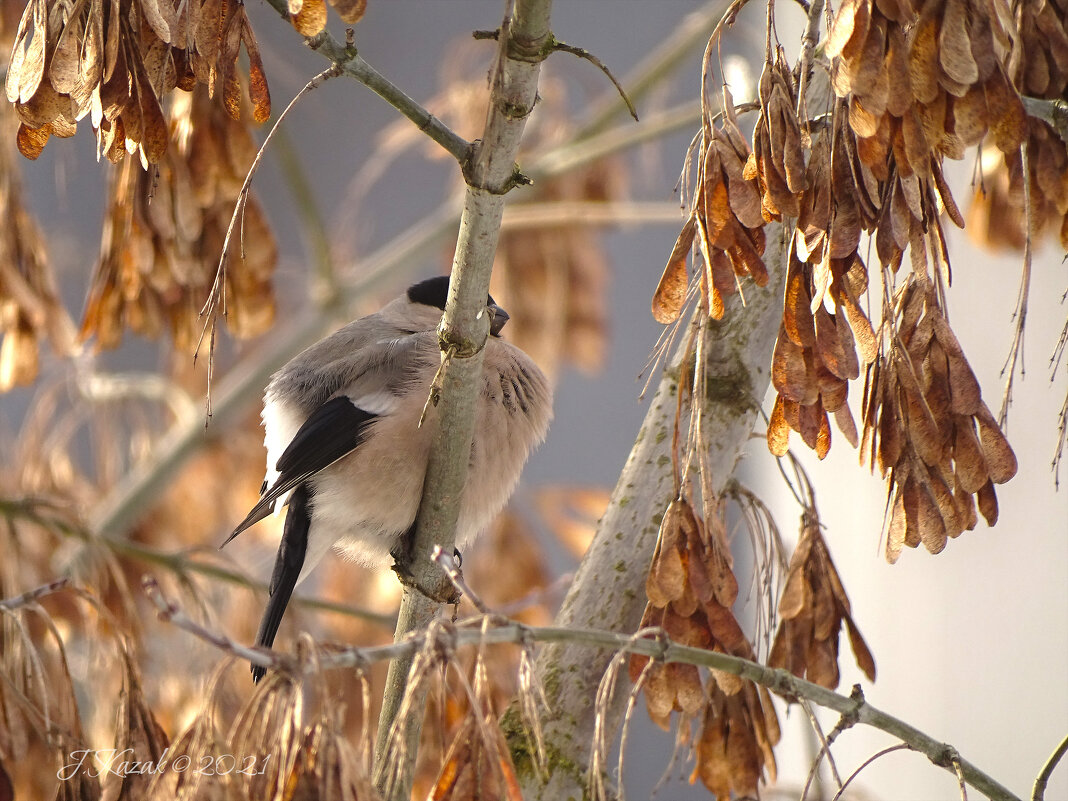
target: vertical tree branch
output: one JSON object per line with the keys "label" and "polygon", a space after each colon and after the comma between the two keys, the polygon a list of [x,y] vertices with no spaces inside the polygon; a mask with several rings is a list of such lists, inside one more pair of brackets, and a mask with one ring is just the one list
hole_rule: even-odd
{"label": "vertical tree branch", "polygon": [[[492,74],[490,105],[482,139],[477,142],[463,170],[468,184],[453,263],[449,297],[439,332],[445,362],[440,399],[437,405],[437,432],[430,456],[408,569],[415,588],[405,587],[396,635],[399,639],[414,627],[425,625],[435,613],[438,605],[428,597],[447,598],[453,591],[446,575],[429,557],[435,543],[448,553],[453,550],[460,498],[465,483],[473,429],[475,404],[489,323],[484,313],[491,272],[504,208],[504,194],[522,181],[515,163],[525,123],[536,102],[540,65],[552,47],[550,26],[551,0],[515,0],[500,29],[498,55]],[[376,757],[376,781],[392,800],[409,798],[425,694],[413,704],[416,720],[407,729],[406,743],[387,742],[403,698],[411,661],[399,659],[390,664],[379,729]],[[384,788],[388,761],[400,757],[407,759],[392,787]]]}
{"label": "vertical tree branch", "polygon": [[[593,541],[577,572],[553,626],[569,628],[596,628],[629,634],[637,630],[646,602],[644,585],[657,538],[661,517],[674,492],[670,453],[676,408],[681,354],[677,354],[665,372]],[[707,321],[709,344],[704,367],[709,390],[701,402],[706,404],[706,441],[714,444],[706,462],[713,469],[712,490],[722,492],[749,440],[758,410],[770,381],[769,365],[782,311],[785,257],[782,226],[769,224],[766,262],[770,278],[766,287],[747,286],[745,308],[735,294],[722,321]],[[510,744],[516,757],[525,799],[582,798],[586,784],[585,774],[593,736],[597,688],[613,653],[594,654],[566,643],[557,643],[540,650],[537,665],[553,715],[543,729],[551,778],[543,785],[534,765],[518,756],[523,750],[522,733],[509,725]],[[627,693],[618,691],[609,708],[596,711],[605,716],[606,731],[617,731]]]}

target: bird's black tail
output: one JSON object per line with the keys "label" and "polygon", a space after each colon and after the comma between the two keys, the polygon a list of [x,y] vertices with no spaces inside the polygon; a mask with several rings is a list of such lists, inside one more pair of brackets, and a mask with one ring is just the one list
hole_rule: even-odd
{"label": "bird's black tail", "polygon": [[[270,648],[273,643],[282,618],[296,584],[305,560],[311,512],[310,507],[312,492],[308,484],[304,483],[297,487],[290,497],[287,516],[269,587],[269,599],[256,638],[256,645]],[[253,682],[258,682],[267,671],[264,667],[252,665]]]}

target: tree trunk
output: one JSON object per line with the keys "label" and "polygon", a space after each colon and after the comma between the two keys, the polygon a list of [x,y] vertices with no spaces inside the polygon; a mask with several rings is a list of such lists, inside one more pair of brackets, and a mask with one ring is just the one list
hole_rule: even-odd
{"label": "tree trunk", "polygon": [[[680,370],[684,346],[680,346],[664,374],[608,506],[553,625],[564,627],[595,628],[630,634],[637,629],[646,604],[645,581],[657,539],[661,516],[674,495],[671,459]],[[695,322],[707,326],[706,372],[710,389],[703,397],[705,439],[712,444],[707,461],[713,472],[711,487],[721,493],[748,443],[760,405],[769,386],[771,356],[782,312],[786,260],[782,226],[769,225],[766,261],[770,278],[764,289],[746,284],[744,308],[739,296],[733,296],[722,321]],[[558,800],[585,797],[596,712],[605,714],[605,731],[614,736],[621,721],[627,692],[616,692],[606,710],[594,709],[598,686],[613,655],[578,644],[563,643],[546,646],[538,655],[537,666],[551,713],[543,723],[549,780],[543,784],[526,748],[527,739],[514,723],[519,719],[513,706],[505,721],[526,799]]]}

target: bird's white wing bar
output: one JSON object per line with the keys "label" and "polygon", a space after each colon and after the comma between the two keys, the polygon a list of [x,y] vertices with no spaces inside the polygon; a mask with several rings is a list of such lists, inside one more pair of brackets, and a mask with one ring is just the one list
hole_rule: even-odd
{"label": "bird's white wing bar", "polygon": [[270,514],[276,500],[300,485],[314,475],[354,450],[362,441],[366,427],[377,416],[356,406],[348,396],[338,396],[320,406],[302,425],[279,459],[276,466],[278,476],[273,485],[266,489],[255,506],[220,547],[224,546],[244,530]]}

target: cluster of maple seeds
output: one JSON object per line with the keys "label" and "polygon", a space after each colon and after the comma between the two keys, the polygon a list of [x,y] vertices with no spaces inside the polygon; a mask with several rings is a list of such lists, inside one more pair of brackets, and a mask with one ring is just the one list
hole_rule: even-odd
{"label": "cluster of maple seeds", "polygon": [[[699,722],[701,728],[694,745],[696,761],[692,780],[700,779],[718,797],[756,796],[758,784],[765,769],[774,780],[775,762],[772,748],[780,737],[778,721],[767,690],[735,675],[712,669],[704,687],[697,667],[688,664],[651,662],[648,657],[633,655],[630,664],[631,681],[641,680],[649,714],[652,720],[666,730],[673,710]],[[677,643],[754,660],[755,653],[731,610],[739,592],[721,523],[714,519],[712,532],[686,499],[676,499],[668,508],[661,523],[660,536],[645,588],[649,599],[641,625],[661,627]]]}
{"label": "cluster of maple seeds", "polygon": [[270,116],[270,97],[256,40],[240,0],[208,0],[177,4],[170,0],[78,0],[71,7],[56,0],[29,0],[16,34],[6,81],[7,99],[14,104],[21,122],[16,141],[22,154],[36,159],[51,136],[72,136],[78,120],[89,114],[101,153],[114,162],[136,151],[144,165],[160,161],[170,140],[162,101],[174,87],[190,90],[199,83],[206,85],[213,97],[219,96],[231,115],[239,119],[243,95],[237,61],[243,44],[249,60],[249,93],[254,121],[263,122]]}
{"label": "cluster of maple seeds", "polygon": [[849,120],[869,168],[880,170],[887,164],[886,155],[893,149],[898,172],[926,174],[929,161],[941,154],[958,160],[990,130],[1003,153],[1016,149],[1022,139],[1025,116],[1023,107],[1002,66],[1011,44],[1005,26],[1011,22],[1007,5],[1000,0],[926,0],[917,13],[908,0],[848,0],[839,7],[824,52],[833,60],[832,85],[837,95],[848,99]]}
{"label": "cluster of maple seeds", "polygon": [[990,132],[997,147],[1004,153],[1016,152],[1026,133],[1026,117],[1022,102],[1002,66],[1009,52],[1008,9],[1000,0],[927,0],[918,11],[906,0],[850,0],[839,8],[824,50],[832,62],[832,88],[845,103],[849,124],[855,135],[856,162],[853,169],[860,199],[870,198],[869,207],[878,211],[876,245],[881,262],[896,267],[909,244],[914,260],[923,253],[922,241],[931,229],[945,250],[939,215],[942,209],[959,228],[965,222],[941,173],[941,157],[964,158],[966,148],[976,145]]}
{"label": "cluster of maple seeds", "polygon": [[[1019,151],[1002,153],[994,149],[985,149],[982,155],[982,180],[973,198],[968,223],[973,236],[985,245],[1023,249],[1026,243],[1028,222],[1024,211],[1029,211],[1032,235],[1037,239],[1049,230],[1059,236],[1061,247],[1068,251],[1068,152],[1065,145],[1066,130],[1056,131],[1041,119],[1029,117],[1026,146],[1029,162],[1030,208],[1025,201],[1023,161]],[[1068,9],[1066,0],[1048,0],[1042,3],[1020,3],[1015,7],[1017,40],[1009,60],[1009,74],[1022,93],[1041,100],[1061,101],[1068,86],[1068,35],[1064,23]]]}
{"label": "cluster of maple seeds", "polygon": [[[994,486],[1015,474],[1016,458],[980,395],[979,387],[940,305],[936,287],[949,282],[949,266],[941,213],[963,228],[964,221],[942,172],[943,157],[959,158],[988,134],[1011,166],[1029,129],[1023,105],[1003,65],[1009,48],[1007,8],[998,0],[927,0],[918,11],[905,0],[847,0],[839,7],[824,53],[831,61],[831,85],[838,97],[824,121],[800,128],[795,82],[780,53],[767,57],[759,88],[760,111],[750,154],[737,128],[729,92],[725,91],[723,128],[713,126],[707,112],[698,159],[700,170],[691,210],[653,298],[653,315],[665,324],[678,319],[687,297],[686,258],[696,247],[705,265],[698,273],[703,307],[711,318],[723,317],[723,296],[735,290],[738,276],[749,275],[762,285],[768,273],[727,250],[740,229],[749,242],[765,241],[760,229],[771,220],[796,219],[790,239],[783,319],[774,352],[772,382],[778,393],[766,436],[772,452],[785,455],[792,430],[823,459],[830,449],[830,415],[853,447],[861,443],[847,402],[848,386],[866,364],[862,451],[889,481],[890,519],[886,557],[895,561],[904,545],[940,552],[948,539],[977,524],[976,506],[991,526],[998,516]],[[875,663],[853,621],[848,600],[813,515],[809,516],[792,561],[780,607],[781,622],[768,663],[832,688],[839,682],[838,640],[844,624],[859,666],[873,680]],[[661,625],[677,641],[745,656],[752,651],[730,612],[732,575],[706,603],[697,588],[710,586],[704,560],[693,559],[692,533],[703,526],[689,508],[675,503],[671,526],[666,516],[647,586],[649,602],[643,624]],[[648,666],[645,693],[651,717],[664,725],[672,710],[705,710],[703,736],[719,742],[715,724],[730,732],[729,707],[704,701],[726,691],[715,675],[704,695],[696,672],[677,666]],[[890,288],[907,249],[912,263],[883,334],[877,335],[859,302],[868,289],[868,269],[858,250],[862,232],[871,233]],[[1033,193],[1060,220],[1068,209],[1068,183],[1063,142],[1043,153],[1042,193]],[[718,782],[730,771],[705,751],[695,771],[722,797],[747,785]],[[1068,39],[1062,31],[1044,65],[1068,64]],[[751,718],[747,737],[762,743]],[[632,679],[647,661],[632,661]]]}
{"label": "cluster of maple seeds", "polygon": [[801,534],[789,564],[786,581],[779,603],[780,623],[768,659],[768,667],[782,668],[798,676],[831,689],[837,687],[840,677],[838,661],[841,627],[845,624],[857,664],[869,679],[874,682],[876,673],[875,662],[851,615],[850,602],[821,533],[818,517],[812,509],[803,516]]}
{"label": "cluster of maple seeds", "polygon": [[[129,159],[116,174],[105,219],[103,251],[94,273],[82,327],[83,338],[94,337],[100,347],[113,347],[120,341],[124,326],[151,338],[167,330],[179,352],[191,352],[199,336],[198,312],[212,285],[230,218],[247,170],[255,155],[255,145],[247,129],[209,98],[207,89],[198,85],[191,94],[177,96],[174,111],[175,144],[160,160],[157,180]],[[275,305],[270,279],[278,256],[274,238],[259,206],[251,195],[243,214],[243,258],[232,260],[227,269],[227,328],[237,337],[251,337],[265,332],[273,322]]]}
{"label": "cluster of maple seeds", "polygon": [[916,547],[922,542],[931,553],[941,552],[949,539],[977,525],[976,505],[988,524],[993,526],[999,516],[994,484],[1007,482],[1018,470],[1015,455],[981,396],[979,385],[946,319],[937,304],[930,284],[912,279],[900,292],[897,301],[897,334],[885,359],[875,363],[867,375],[863,401],[865,436],[861,450],[891,483],[892,507],[886,546],[887,559],[896,561],[903,546]]}
{"label": "cluster of maple seeds", "polygon": [[768,275],[762,260],[765,245],[759,195],[753,179],[745,175],[749,150],[733,116],[733,105],[729,105],[730,115],[725,118],[722,129],[706,122],[698,171],[698,187],[690,213],[677,239],[652,300],[652,314],[657,321],[666,324],[677,320],[686,301],[688,281],[686,264],[695,242],[701,247],[705,269],[702,279],[703,292],[711,318],[721,319],[724,312],[723,298],[736,290],[737,275],[752,275],[760,285],[766,284]]}

